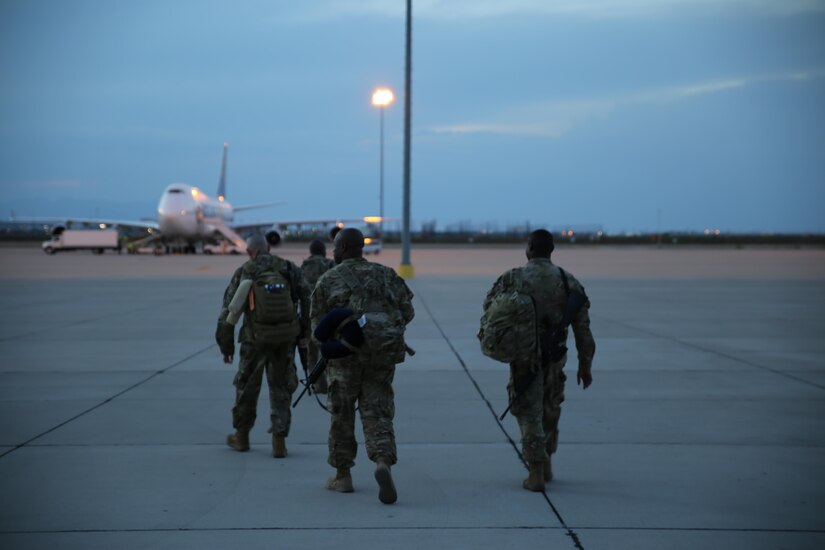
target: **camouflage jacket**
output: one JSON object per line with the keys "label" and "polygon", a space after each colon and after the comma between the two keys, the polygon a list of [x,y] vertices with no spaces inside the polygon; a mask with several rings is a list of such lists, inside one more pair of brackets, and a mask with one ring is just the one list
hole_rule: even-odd
{"label": "camouflage jacket", "polygon": [[304,277],[308,283],[311,289],[314,287],[320,277],[327,271],[336,266],[333,260],[320,255],[312,255],[304,260],[301,266],[301,270]]}
{"label": "camouflage jacket", "polygon": [[[500,276],[486,296],[484,303],[485,310],[493,298],[502,293],[512,292],[516,287],[516,282],[519,277],[526,285],[535,300],[539,325],[539,337],[548,335],[554,326],[561,323],[567,299],[559,267],[555,266],[549,258],[533,258],[523,267],[512,269]],[[590,370],[595,350],[595,343],[590,329],[589,310],[590,304],[589,298],[571,322],[578,355],[579,369]],[[584,294],[584,288],[573,275],[565,271],[570,289],[577,289]]]}
{"label": "camouflage jacket", "polygon": [[384,289],[389,300],[396,307],[396,311],[404,324],[408,324],[414,318],[414,310],[412,304],[413,294],[403,280],[392,269],[377,263],[370,262],[363,258],[346,259],[339,265],[323,274],[318,281],[312,294],[310,311],[313,330],[327,312],[334,308],[351,307],[351,298],[353,291],[342,276],[342,268],[347,268],[363,283],[367,285],[374,282]]}
{"label": "camouflage jacket", "polygon": [[[216,340],[223,355],[234,355],[234,326],[226,322],[228,307],[241,281],[247,279],[254,279],[259,272],[272,269],[276,264],[280,264],[279,271],[290,283],[290,290],[293,302],[299,308],[296,313],[300,318],[301,330],[298,339],[309,338],[309,300],[311,291],[300,270],[294,263],[269,253],[259,253],[254,260],[250,259],[235,271],[224,293],[222,307],[219,315],[216,332]],[[238,336],[238,343],[251,343],[253,339],[252,331],[245,314],[243,323]]]}

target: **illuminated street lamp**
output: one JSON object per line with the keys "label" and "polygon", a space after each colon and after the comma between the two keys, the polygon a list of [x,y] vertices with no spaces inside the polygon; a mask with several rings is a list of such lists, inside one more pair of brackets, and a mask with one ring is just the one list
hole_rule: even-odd
{"label": "illuminated street lamp", "polygon": [[380,214],[379,230],[383,240],[384,199],[384,109],[394,101],[394,94],[389,88],[378,88],[374,90],[372,97],[372,105],[378,107],[380,111],[380,190],[379,195],[380,209],[379,216]]}

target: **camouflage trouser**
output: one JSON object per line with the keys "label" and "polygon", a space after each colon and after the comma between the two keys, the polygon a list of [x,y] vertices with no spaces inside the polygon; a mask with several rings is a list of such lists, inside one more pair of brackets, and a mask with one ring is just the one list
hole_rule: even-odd
{"label": "camouflage trouser", "polygon": [[395,465],[397,458],[393,421],[395,409],[392,384],[395,370],[395,365],[361,364],[345,359],[337,361],[330,361],[328,368],[328,407],[332,414],[328,443],[329,447],[328,463],[335,468],[352,468],[357,451],[357,442],[355,438],[355,418],[356,402],[359,407],[368,458],[374,462],[380,457],[384,457]]}
{"label": "camouflage trouser", "polygon": [[[557,363],[546,364],[535,377],[529,387],[513,405],[511,411],[518,421],[522,438],[522,452],[525,460],[529,462],[545,462],[557,450],[558,440],[558,425],[561,413],[561,404],[564,400],[564,385],[566,378],[563,369],[566,361],[566,357]],[[527,364],[512,363],[511,374],[507,389],[510,401],[515,397],[515,386],[531,376],[531,367]]]}
{"label": "camouflage trouser", "polygon": [[266,372],[270,403],[270,434],[288,436],[291,422],[291,410],[290,405],[291,397],[298,384],[296,369],[294,362],[294,346],[288,345],[269,350],[261,350],[250,344],[245,343],[241,345],[239,368],[234,380],[236,391],[236,400],[233,409],[233,426],[237,431],[246,432],[250,431],[256,419],[258,397],[260,392],[264,372]]}

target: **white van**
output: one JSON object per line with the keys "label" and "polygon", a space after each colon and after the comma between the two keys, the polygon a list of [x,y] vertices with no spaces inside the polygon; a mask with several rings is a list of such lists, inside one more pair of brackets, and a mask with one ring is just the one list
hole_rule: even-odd
{"label": "white van", "polygon": [[48,254],[53,254],[59,251],[78,250],[91,250],[97,254],[101,254],[108,249],[120,251],[119,235],[117,230],[113,229],[89,230],[70,230],[58,225],[52,231],[52,238],[42,243],[43,250]]}

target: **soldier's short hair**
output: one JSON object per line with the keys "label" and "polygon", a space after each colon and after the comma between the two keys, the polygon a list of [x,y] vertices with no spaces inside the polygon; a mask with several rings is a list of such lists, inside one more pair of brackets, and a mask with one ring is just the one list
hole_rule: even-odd
{"label": "soldier's short hair", "polygon": [[552,234],[548,231],[544,229],[538,229],[531,233],[528,238],[528,242],[535,253],[541,256],[548,256],[554,251],[554,240]]}
{"label": "soldier's short hair", "polygon": [[310,254],[315,255],[326,255],[326,247],[322,241],[316,239],[310,243],[309,248]]}
{"label": "soldier's short hair", "polygon": [[249,237],[246,241],[247,250],[251,252],[266,252],[268,249],[267,241],[260,234],[256,234]]}

